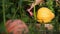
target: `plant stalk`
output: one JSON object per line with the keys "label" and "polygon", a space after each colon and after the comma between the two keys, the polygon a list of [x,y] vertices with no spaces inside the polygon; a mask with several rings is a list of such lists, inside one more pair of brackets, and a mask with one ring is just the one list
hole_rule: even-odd
{"label": "plant stalk", "polygon": [[8,34],[8,33],[5,26],[6,19],[5,18],[5,4],[4,0],[2,0],[2,5],[3,11],[2,9],[3,13],[3,21],[6,33],[7,34]]}
{"label": "plant stalk", "polygon": [[35,7],[34,8],[34,18],[36,21],[36,16]]}

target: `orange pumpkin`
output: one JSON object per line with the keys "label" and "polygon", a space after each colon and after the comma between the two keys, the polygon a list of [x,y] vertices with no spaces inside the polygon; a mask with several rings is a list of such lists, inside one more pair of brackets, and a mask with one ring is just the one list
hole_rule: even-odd
{"label": "orange pumpkin", "polygon": [[37,12],[37,21],[41,23],[44,23],[42,22],[47,23],[51,22],[51,21],[55,16],[53,12],[49,9],[45,7],[40,8]]}
{"label": "orange pumpkin", "polygon": [[18,19],[14,20],[8,20],[6,23],[6,27],[9,34],[11,33],[16,34],[17,34],[20,33],[18,34],[26,33],[24,34],[28,33],[28,28],[26,24],[22,21]]}

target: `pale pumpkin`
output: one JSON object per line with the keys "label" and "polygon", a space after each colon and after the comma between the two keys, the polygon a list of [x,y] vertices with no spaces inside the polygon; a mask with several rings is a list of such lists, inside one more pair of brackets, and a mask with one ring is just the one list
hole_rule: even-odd
{"label": "pale pumpkin", "polygon": [[[51,24],[44,24],[44,27],[49,30],[53,30],[54,26]],[[36,24],[36,28],[38,31],[41,27],[41,24]]]}
{"label": "pale pumpkin", "polygon": [[53,12],[49,9],[45,7],[41,7],[43,8],[38,9],[37,14],[37,21],[41,23],[47,23],[51,22],[51,21],[55,16]]}

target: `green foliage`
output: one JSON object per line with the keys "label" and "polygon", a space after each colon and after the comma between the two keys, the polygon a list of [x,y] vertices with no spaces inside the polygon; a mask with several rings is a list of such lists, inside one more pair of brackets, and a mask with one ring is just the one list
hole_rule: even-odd
{"label": "green foliage", "polygon": [[[35,31],[36,29],[35,30],[35,25],[33,26],[34,23],[37,23],[37,21],[35,21],[36,15],[35,13],[38,7],[35,6],[36,7],[32,10],[35,12],[33,12],[35,17],[30,17],[28,12],[26,10],[29,8],[30,4],[35,0],[31,1],[33,0],[0,0],[0,33],[3,32],[5,32],[5,25],[4,27],[5,22],[9,19],[20,19],[24,21],[24,22],[29,24],[29,30],[30,30],[29,34],[37,34],[37,33],[39,34],[38,31]],[[54,20],[53,18],[51,25],[52,23],[55,27],[54,28],[55,30],[59,30],[60,26],[60,6],[58,6],[54,0],[46,0],[46,2],[43,2],[46,4],[42,4],[42,6],[40,5],[39,7],[43,7],[44,6],[49,8],[50,9],[54,12],[56,17],[55,18]],[[36,33],[34,32],[38,32]],[[30,23],[31,23],[31,24],[30,25]]]}

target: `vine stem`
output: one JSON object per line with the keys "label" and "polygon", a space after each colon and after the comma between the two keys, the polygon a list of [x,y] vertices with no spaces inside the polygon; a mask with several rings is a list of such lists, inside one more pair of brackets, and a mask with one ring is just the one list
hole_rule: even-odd
{"label": "vine stem", "polygon": [[3,21],[6,33],[7,34],[8,34],[8,33],[5,26],[5,20],[6,22],[5,17],[5,5],[4,7],[5,3],[4,0],[2,0],[2,5],[3,11],[2,9],[3,13]]}

